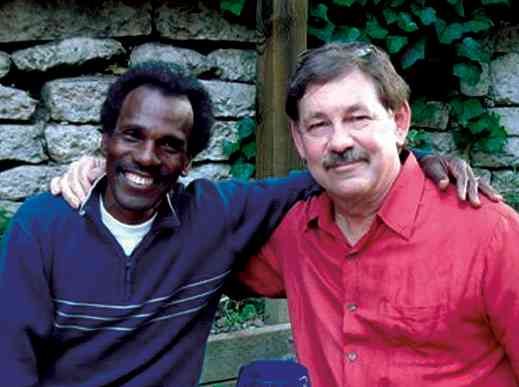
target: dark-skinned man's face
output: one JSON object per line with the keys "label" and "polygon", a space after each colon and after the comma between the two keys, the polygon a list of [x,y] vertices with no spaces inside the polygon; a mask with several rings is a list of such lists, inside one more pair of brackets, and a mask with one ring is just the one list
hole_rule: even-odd
{"label": "dark-skinned man's face", "polygon": [[111,134],[104,133],[102,143],[107,163],[107,187],[104,197],[104,204],[110,214],[123,223],[132,224],[140,223],[150,218],[180,175],[187,167],[190,160],[187,150],[187,145],[193,124],[193,110],[187,96],[167,96],[161,91],[151,86],[143,85],[131,91],[124,100],[115,128]]}

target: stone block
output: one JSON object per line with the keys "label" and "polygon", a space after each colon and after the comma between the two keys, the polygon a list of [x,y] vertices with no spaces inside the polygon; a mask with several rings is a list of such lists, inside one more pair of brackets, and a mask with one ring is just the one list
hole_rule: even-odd
{"label": "stone block", "polygon": [[90,1],[76,0],[53,0],[52,2],[36,0],[12,0],[2,2],[0,6],[0,42],[61,39],[71,37],[115,37],[147,35],[152,32],[151,11],[151,2],[145,2],[118,0],[109,0],[105,1],[97,0]]}
{"label": "stone block", "polygon": [[429,101],[426,103],[427,107],[431,107],[434,113],[420,121],[413,120],[412,125],[420,128],[424,128],[440,130],[446,130],[448,125],[449,119],[449,108],[447,104],[441,102],[435,101]]}
{"label": "stone block", "polygon": [[20,161],[30,163],[39,163],[48,159],[43,147],[43,124],[37,124],[35,125],[0,125],[0,160]]}
{"label": "stone block", "polygon": [[254,85],[252,85],[219,81],[202,81],[203,85],[207,88],[213,102],[215,116],[221,118],[227,118],[232,117],[236,118],[241,117],[255,115],[255,97],[256,89]]}
{"label": "stone block", "polygon": [[480,179],[489,183],[492,181],[492,174],[490,170],[481,168],[473,168],[473,171],[476,176],[480,177]]}
{"label": "stone block", "polygon": [[95,123],[99,122],[100,116],[100,111],[110,85],[114,82],[115,77],[106,76],[102,77],[82,77],[53,80],[45,84],[42,95],[45,103],[49,110],[52,120],[61,122],[82,123]]}
{"label": "stone block", "polygon": [[431,148],[435,152],[447,154],[457,154],[458,152],[457,148],[451,133],[428,132],[429,136]]}
{"label": "stone block", "polygon": [[52,177],[61,175],[66,171],[66,166],[20,166],[0,172],[0,200],[20,201],[30,196],[40,192],[48,191],[50,181]]}
{"label": "stone block", "polygon": [[497,33],[495,41],[495,51],[498,53],[510,53],[512,52],[519,53],[519,25],[515,25],[500,29]]}
{"label": "stone block", "polygon": [[473,166],[482,167],[498,168],[503,167],[515,167],[519,166],[519,137],[509,137],[507,142],[502,153],[492,154],[481,152],[473,152],[471,156],[472,161],[471,163]]}
{"label": "stone block", "polygon": [[160,61],[180,65],[183,69],[187,69],[195,77],[208,72],[214,72],[215,70],[214,60],[210,59],[204,55],[190,49],[175,47],[170,45],[154,43],[148,43],[137,47],[132,51],[129,62],[130,66],[147,61]]}
{"label": "stone block", "polygon": [[195,162],[204,161],[223,161],[228,160],[228,157],[223,154],[223,146],[224,140],[233,141],[237,141],[238,134],[237,123],[229,121],[217,121],[213,127],[211,136],[208,147],[193,159]]}
{"label": "stone block", "polygon": [[19,70],[26,71],[46,71],[53,68],[66,65],[71,66],[78,66],[90,63],[93,61],[102,60],[107,61],[117,56],[125,53],[125,49],[118,41],[111,39],[73,38],[32,47],[16,51],[12,55],[12,59],[15,65]]}
{"label": "stone block", "polygon": [[501,124],[508,130],[508,134],[512,136],[519,136],[519,107],[508,107],[506,108],[493,108],[489,110],[498,114],[501,118]]}
{"label": "stone block", "polygon": [[8,54],[0,51],[0,78],[2,78],[6,75],[8,74],[9,70],[10,70],[11,60]]}
{"label": "stone block", "polygon": [[490,82],[489,65],[485,63],[481,64],[482,71],[479,82],[475,85],[471,85],[463,81],[460,81],[460,87],[462,94],[467,96],[474,97],[484,96],[488,94],[490,86]]}
{"label": "stone block", "polygon": [[184,184],[188,184],[195,179],[203,178],[211,180],[221,180],[226,179],[230,177],[230,171],[231,167],[227,164],[208,163],[206,164],[198,165],[192,168],[191,169],[186,177],[182,177],[178,180]]}
{"label": "stone block", "polygon": [[159,0],[155,20],[157,30],[161,36],[172,39],[181,40],[202,40],[225,41],[252,42],[256,42],[256,30],[236,23],[229,22],[217,9],[207,7],[202,0],[179,0],[175,1],[163,0]]}
{"label": "stone block", "polygon": [[26,91],[0,85],[0,119],[15,120],[25,121],[29,120],[35,111],[37,103]]}
{"label": "stone block", "polygon": [[496,104],[505,104],[503,105],[519,104],[519,53],[510,53],[497,58],[491,62],[490,70],[491,74],[491,89],[490,93]]}
{"label": "stone block", "polygon": [[77,126],[71,125],[67,125],[49,124],[45,129],[45,136],[47,143],[47,148],[51,159],[59,163],[69,163],[77,159],[83,155],[100,155],[101,134],[98,130],[98,126],[86,125]]}
{"label": "stone block", "polygon": [[253,83],[256,78],[256,52],[253,50],[225,49],[221,49],[211,52],[207,57],[216,64],[218,77],[223,80],[247,82]]}
{"label": "stone block", "polygon": [[508,170],[506,171],[496,171],[492,173],[492,178],[493,176],[492,182],[493,186],[502,194],[519,193],[519,173],[515,171]]}

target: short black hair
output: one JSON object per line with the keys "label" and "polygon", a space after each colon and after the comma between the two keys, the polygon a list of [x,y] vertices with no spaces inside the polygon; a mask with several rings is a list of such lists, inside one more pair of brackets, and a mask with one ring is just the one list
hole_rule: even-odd
{"label": "short black hair", "polygon": [[144,85],[157,89],[166,96],[187,96],[193,110],[193,127],[188,140],[187,149],[188,155],[192,158],[205,149],[208,145],[214,120],[212,104],[210,97],[207,91],[197,79],[185,73],[179,66],[158,62],[145,62],[131,68],[117,79],[111,86],[101,109],[101,132],[111,135],[116,126],[121,108],[126,97],[132,90]]}

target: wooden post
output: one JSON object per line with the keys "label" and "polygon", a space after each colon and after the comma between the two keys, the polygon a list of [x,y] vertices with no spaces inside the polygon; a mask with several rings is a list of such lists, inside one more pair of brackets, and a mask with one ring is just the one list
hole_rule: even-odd
{"label": "wooden post", "polygon": [[258,177],[275,176],[283,176],[293,169],[301,168],[302,164],[295,150],[288,128],[288,121],[284,111],[287,82],[288,78],[294,69],[300,52],[306,49],[307,39],[307,22],[308,0],[258,0],[257,7],[257,30],[263,38],[258,47],[257,80],[257,157],[256,164]]}
{"label": "wooden post", "polygon": [[[307,26],[308,0],[257,0],[257,29],[262,39],[258,46],[257,79],[257,154],[256,165],[258,177],[277,176],[284,176],[291,170],[301,168],[302,164],[293,144],[288,128],[288,120],[284,111],[287,82],[290,75],[295,67],[299,53],[305,49],[307,44]],[[266,322],[271,324],[288,322],[288,315],[286,302],[277,300],[267,300],[266,307]]]}

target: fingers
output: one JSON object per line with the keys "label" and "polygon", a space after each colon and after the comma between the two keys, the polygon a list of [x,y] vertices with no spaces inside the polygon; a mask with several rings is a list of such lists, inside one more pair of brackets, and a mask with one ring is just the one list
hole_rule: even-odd
{"label": "fingers", "polygon": [[50,190],[52,194],[56,196],[60,194],[61,194],[60,177],[55,177],[51,179],[50,186]]}
{"label": "fingers", "polygon": [[449,180],[448,169],[445,164],[445,163],[441,157],[436,155],[429,155],[421,158],[419,161],[425,174],[438,186],[440,190],[446,190],[449,184]]}
{"label": "fingers", "polygon": [[475,176],[471,168],[469,166],[467,170],[468,175],[467,196],[469,201],[472,206],[476,208],[481,206],[481,202],[480,202],[478,189],[479,185],[479,182],[480,178]]}
{"label": "fingers", "polygon": [[[448,170],[455,180],[457,192],[458,196],[460,200],[467,200],[467,192],[469,183],[469,169],[468,164],[463,160],[459,158],[453,158],[449,157],[445,159]],[[472,173],[471,169],[470,173]],[[473,173],[472,177],[474,177]]]}
{"label": "fingers", "polygon": [[486,197],[495,202],[501,201],[503,200],[503,196],[496,191],[489,183],[483,180],[482,179],[479,183],[479,191],[483,193]]}

